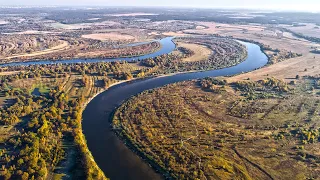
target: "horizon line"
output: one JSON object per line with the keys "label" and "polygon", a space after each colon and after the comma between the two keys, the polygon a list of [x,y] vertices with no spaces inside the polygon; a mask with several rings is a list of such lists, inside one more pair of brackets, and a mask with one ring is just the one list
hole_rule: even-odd
{"label": "horizon line", "polygon": [[65,7],[72,8],[95,8],[99,9],[108,8],[156,8],[187,9],[202,9],[223,10],[238,10],[263,11],[267,11],[288,12],[295,12],[316,13],[320,13],[320,10],[314,11],[315,10],[294,9],[273,8],[267,8],[249,7],[237,6],[233,7],[223,6],[210,7],[196,6],[170,6],[166,5],[160,6],[156,5],[152,6],[152,5],[147,6],[133,5],[125,5],[127,6],[121,5],[91,5],[1,5],[0,3],[0,8],[60,8],[67,8]]}

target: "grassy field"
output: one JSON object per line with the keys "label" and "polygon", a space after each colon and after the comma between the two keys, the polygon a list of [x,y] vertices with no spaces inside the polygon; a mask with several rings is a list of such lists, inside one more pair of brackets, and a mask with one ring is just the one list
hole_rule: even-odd
{"label": "grassy field", "polygon": [[5,58],[9,59],[23,57],[30,57],[34,56],[43,55],[56,52],[67,49],[69,47],[69,43],[66,41],[61,41],[61,43],[59,45],[46,49],[42,51],[38,51],[30,53],[24,54],[15,55],[7,57]]}
{"label": "grassy field", "polygon": [[87,34],[82,36],[83,38],[87,38],[91,39],[100,40],[102,41],[107,40],[118,41],[123,40],[127,41],[132,40],[132,41],[136,39],[132,36],[124,34],[116,33],[100,33],[98,34]]}
{"label": "grassy field", "polygon": [[320,173],[319,169],[320,161],[319,124],[320,99],[318,95],[320,91],[317,85],[318,79],[310,79],[300,80],[296,85],[290,86],[284,82],[273,78],[269,78],[263,81],[257,82],[248,81],[244,82],[228,83],[213,79],[190,81],[170,85],[151,91],[144,92],[125,103],[118,109],[114,117],[113,125],[117,133],[133,142],[136,149],[143,152],[149,160],[157,163],[159,168],[163,168],[175,178],[182,179],[295,179],[318,179]]}
{"label": "grassy field", "polygon": [[300,33],[308,36],[317,37],[319,38],[320,36],[320,31],[319,26],[318,26],[314,24],[309,23],[305,23],[301,26],[296,26],[282,25],[282,26],[291,30],[297,33]]}
{"label": "grassy field", "polygon": [[191,62],[204,60],[208,59],[211,54],[212,54],[212,50],[208,48],[205,46],[197,44],[185,43],[179,43],[178,42],[177,47],[182,47],[190,50],[194,52],[194,54],[192,56],[185,58],[182,59],[182,61]]}

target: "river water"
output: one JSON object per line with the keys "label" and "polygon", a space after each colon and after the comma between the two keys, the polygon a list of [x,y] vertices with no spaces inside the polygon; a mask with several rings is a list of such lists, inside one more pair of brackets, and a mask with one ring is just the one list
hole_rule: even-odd
{"label": "river water", "polygon": [[[149,180],[163,179],[162,175],[157,173],[146,163],[133,152],[116,136],[111,127],[112,114],[116,108],[129,98],[145,90],[160,87],[172,83],[188,80],[200,78],[232,75],[250,71],[265,66],[268,60],[267,56],[261,51],[260,47],[254,44],[241,42],[247,46],[248,56],[245,61],[235,66],[217,70],[211,70],[202,72],[186,73],[160,77],[144,79],[120,84],[112,87],[95,97],[87,106],[83,113],[83,121],[82,125],[84,134],[86,138],[89,149],[98,165],[108,177],[114,180],[125,180],[129,179],[134,180],[151,179]],[[171,47],[162,47],[170,50],[173,48]],[[171,39],[167,39],[171,42]]]}
{"label": "river water", "polygon": [[[64,64],[85,63],[105,62],[122,61],[129,61],[136,60],[141,59],[139,60],[146,59],[156,57],[161,55],[170,53],[171,52],[175,49],[175,45],[172,41],[173,37],[167,37],[160,40],[157,40],[160,42],[161,46],[160,50],[157,51],[153,53],[141,56],[133,57],[116,58],[98,59],[79,59],[59,60],[54,61],[52,60],[42,60],[38,61],[18,62],[0,64],[0,68],[2,66],[19,66],[24,65],[22,66],[34,65],[55,64],[59,63],[60,64]],[[142,43],[137,43],[126,45],[127,46],[135,46],[147,43],[145,42],[140,42]]]}

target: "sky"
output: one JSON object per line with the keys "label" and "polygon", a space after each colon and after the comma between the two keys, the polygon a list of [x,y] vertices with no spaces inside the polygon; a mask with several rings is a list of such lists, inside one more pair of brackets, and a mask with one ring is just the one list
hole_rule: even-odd
{"label": "sky", "polygon": [[0,0],[0,6],[159,6],[182,7],[189,7],[212,8],[235,8],[258,9],[288,10],[309,11],[313,11],[320,12],[320,0],[155,0],[157,1],[151,0]]}

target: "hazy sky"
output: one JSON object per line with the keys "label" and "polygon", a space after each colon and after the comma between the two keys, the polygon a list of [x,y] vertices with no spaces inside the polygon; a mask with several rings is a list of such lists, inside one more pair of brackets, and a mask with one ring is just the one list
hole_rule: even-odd
{"label": "hazy sky", "polygon": [[67,5],[88,6],[162,6],[185,7],[193,7],[216,8],[247,8],[270,9],[293,10],[316,11],[320,11],[320,0],[0,0],[0,6],[21,5],[39,5],[43,6],[47,5],[49,6],[53,5],[63,6]]}

